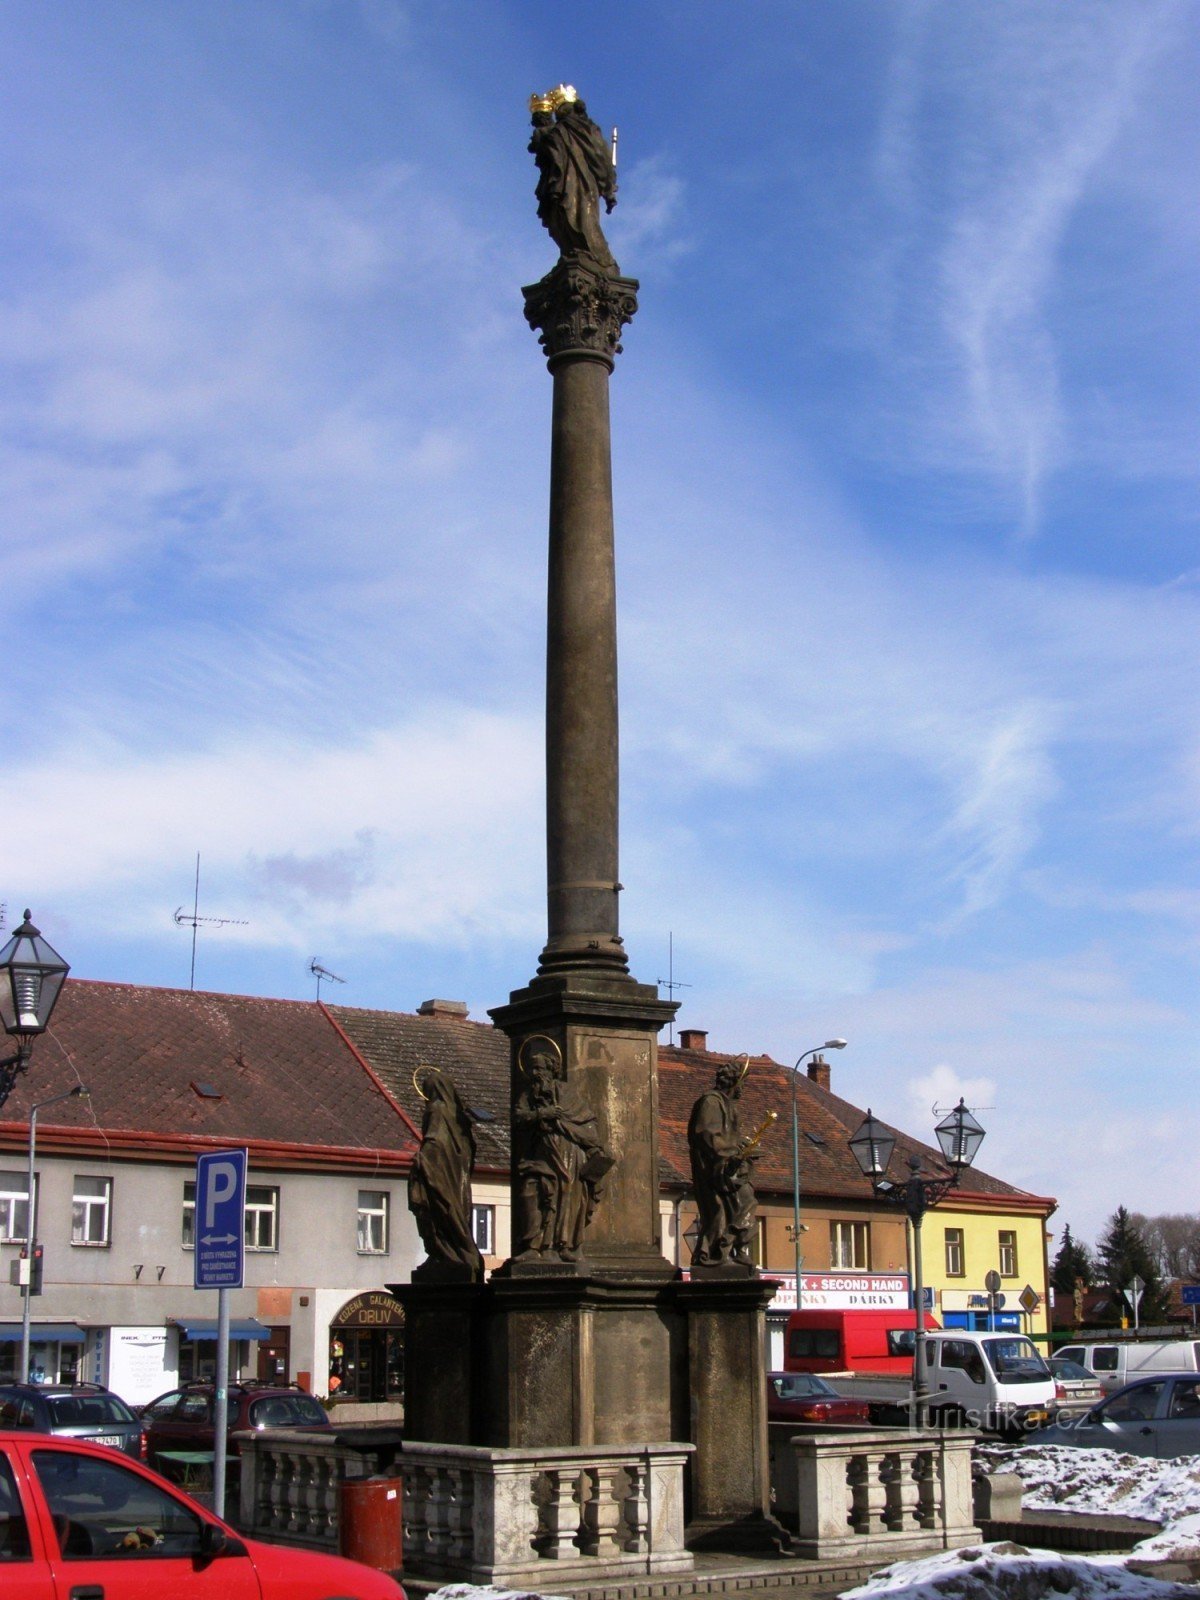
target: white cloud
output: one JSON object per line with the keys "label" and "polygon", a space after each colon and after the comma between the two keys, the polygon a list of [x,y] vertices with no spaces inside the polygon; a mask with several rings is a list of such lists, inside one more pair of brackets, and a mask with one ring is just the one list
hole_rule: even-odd
{"label": "white cloud", "polygon": [[[0,799],[27,817],[16,850],[0,861],[0,879],[18,895],[35,883],[40,897],[102,914],[111,930],[128,935],[147,935],[162,921],[162,886],[197,849],[203,858],[206,883],[233,903],[254,895],[253,929],[237,936],[261,946],[309,944],[315,932],[342,924],[348,911],[379,937],[455,941],[471,928],[485,938],[529,925],[539,864],[537,819],[541,786],[540,731],[531,723],[444,708],[351,744],[308,746],[292,741],[232,737],[213,750],[132,759],[112,744],[101,759],[67,757],[3,774]],[[298,894],[305,899],[304,919],[295,917]]]}

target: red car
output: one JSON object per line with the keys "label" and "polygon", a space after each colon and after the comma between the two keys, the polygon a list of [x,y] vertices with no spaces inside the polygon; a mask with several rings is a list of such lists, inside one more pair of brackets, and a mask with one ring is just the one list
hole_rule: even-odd
{"label": "red car", "polygon": [[0,1585],[5,1600],[163,1600],[344,1600],[405,1600],[403,1589],[389,1576],[347,1559],[247,1539],[151,1470],[107,1448],[46,1435],[0,1431]]}
{"label": "red car", "polygon": [[768,1421],[850,1424],[867,1424],[870,1419],[868,1400],[843,1397],[826,1381],[816,1374],[803,1372],[768,1373]]}

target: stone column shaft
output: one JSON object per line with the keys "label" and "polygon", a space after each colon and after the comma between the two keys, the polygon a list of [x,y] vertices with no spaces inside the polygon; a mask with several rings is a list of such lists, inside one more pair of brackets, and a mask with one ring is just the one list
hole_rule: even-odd
{"label": "stone column shaft", "polygon": [[554,381],[550,485],[547,661],[547,940],[538,969],[539,977],[578,972],[626,977],[629,963],[618,931],[618,713],[614,543],[608,387],[622,328],[636,313],[636,281],[605,273],[578,259],[563,257],[545,278],[524,290],[526,318],[538,331]]}
{"label": "stone column shaft", "polygon": [[546,720],[548,937],[540,972],[566,967],[625,968],[628,964],[618,933],[618,716],[615,572],[608,383],[611,362],[604,357],[570,353],[552,361],[554,384],[550,488]]}

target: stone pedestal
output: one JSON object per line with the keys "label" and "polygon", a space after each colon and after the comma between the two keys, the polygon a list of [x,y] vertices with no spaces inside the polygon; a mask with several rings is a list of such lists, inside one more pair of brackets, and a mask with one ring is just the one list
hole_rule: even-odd
{"label": "stone pedestal", "polygon": [[[557,1268],[587,1276],[615,1274],[662,1279],[674,1276],[674,1268],[662,1254],[658,1159],[657,1034],[678,1007],[659,999],[656,988],[625,978],[576,972],[537,978],[489,1014],[511,1039],[512,1096],[514,1104],[523,1085],[519,1056],[525,1040],[539,1035],[553,1039],[561,1052],[566,1075],[595,1113],[600,1137],[617,1162],[605,1178],[602,1195],[584,1241],[583,1260],[574,1268]],[[515,1213],[519,1175],[513,1172]],[[520,1273],[520,1262],[500,1271]]]}
{"label": "stone pedestal", "polygon": [[393,1285],[390,1291],[404,1304],[407,1335],[405,1440],[492,1449],[551,1450],[568,1446],[640,1449],[647,1440],[673,1439],[689,1445],[686,1490],[688,1542],[692,1547],[777,1553],[787,1539],[771,1516],[766,1419],[764,1313],[773,1285],[757,1276],[721,1277],[689,1282],[661,1277],[567,1275],[556,1271],[493,1277],[485,1286]]}
{"label": "stone pedestal", "polygon": [[771,1516],[766,1407],[765,1311],[776,1285],[755,1275],[698,1276],[676,1286],[674,1300],[686,1329],[689,1424],[685,1437],[697,1446],[692,1464],[688,1541],[693,1548],[776,1550],[787,1545],[783,1532]]}

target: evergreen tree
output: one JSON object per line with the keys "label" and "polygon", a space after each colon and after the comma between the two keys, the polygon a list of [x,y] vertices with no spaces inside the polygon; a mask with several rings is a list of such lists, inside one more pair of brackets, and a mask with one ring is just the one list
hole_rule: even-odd
{"label": "evergreen tree", "polygon": [[1162,1322],[1166,1316],[1165,1295],[1154,1256],[1138,1226],[1125,1207],[1121,1205],[1109,1220],[1108,1227],[1097,1248],[1099,1273],[1112,1298],[1113,1306],[1112,1321],[1118,1321],[1123,1313],[1133,1322],[1133,1309],[1124,1293],[1135,1277],[1141,1278],[1145,1286],[1138,1314],[1139,1323],[1146,1324]]}
{"label": "evergreen tree", "polygon": [[1077,1279],[1082,1279],[1084,1286],[1091,1286],[1095,1278],[1095,1265],[1088,1247],[1073,1237],[1068,1223],[1064,1230],[1062,1241],[1051,1270],[1051,1283],[1054,1288],[1069,1294],[1074,1292]]}

